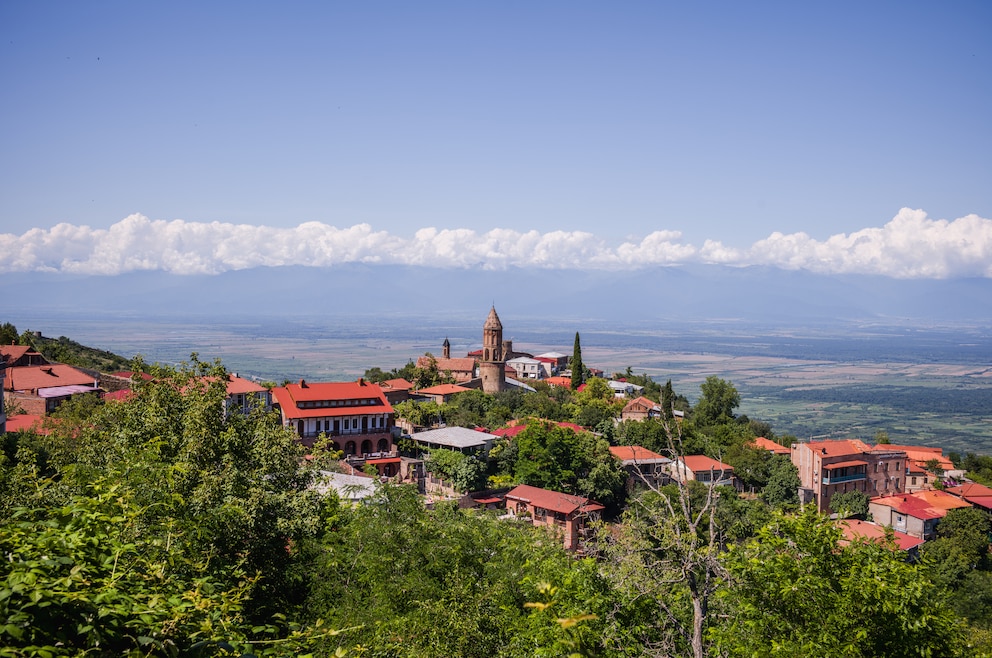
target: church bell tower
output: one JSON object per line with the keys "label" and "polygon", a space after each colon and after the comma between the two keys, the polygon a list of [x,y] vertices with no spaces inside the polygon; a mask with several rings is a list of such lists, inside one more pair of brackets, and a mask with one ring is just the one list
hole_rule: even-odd
{"label": "church bell tower", "polygon": [[496,393],[505,389],[505,356],[503,352],[502,325],[493,305],[483,327],[483,352],[480,367],[480,376],[482,380],[482,391],[488,394]]}

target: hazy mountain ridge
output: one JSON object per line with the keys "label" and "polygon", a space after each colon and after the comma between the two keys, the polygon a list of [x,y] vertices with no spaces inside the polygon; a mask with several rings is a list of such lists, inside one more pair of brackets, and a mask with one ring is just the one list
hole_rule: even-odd
{"label": "hazy mountain ridge", "polygon": [[361,264],[330,268],[291,267],[250,269],[216,275],[177,276],[154,271],[109,277],[38,273],[7,273],[0,282],[0,295],[30,310],[130,312],[150,316],[175,313],[267,316],[332,315],[376,316],[449,314],[453,317],[471,317],[480,305],[495,304],[501,313],[571,319],[638,322],[659,319],[702,321],[724,318],[763,324],[827,324],[837,321],[890,321],[924,325],[992,322],[992,279],[902,280],[870,276],[828,276],[764,267],[731,268],[712,266],[658,268],[618,272],[531,269],[475,270]]}

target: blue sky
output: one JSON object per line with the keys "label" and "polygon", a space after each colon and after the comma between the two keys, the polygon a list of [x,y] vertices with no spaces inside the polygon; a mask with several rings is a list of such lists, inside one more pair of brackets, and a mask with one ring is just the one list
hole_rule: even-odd
{"label": "blue sky", "polygon": [[[35,269],[100,271],[91,264],[113,253],[118,266],[103,270],[218,271],[261,264],[327,264],[421,250],[412,263],[499,267],[509,264],[670,264],[694,260],[749,265],[774,252],[774,265],[802,267],[844,261],[829,271],[863,271],[901,276],[992,276],[992,2],[675,3],[501,2],[256,3],[26,2],[0,2],[0,271]],[[300,251],[287,246],[304,238],[321,245]],[[458,261],[473,244],[476,254]]]}

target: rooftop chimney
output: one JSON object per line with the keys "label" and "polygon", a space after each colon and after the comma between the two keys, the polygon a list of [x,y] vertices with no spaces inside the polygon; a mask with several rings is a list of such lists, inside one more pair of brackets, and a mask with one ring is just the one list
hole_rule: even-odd
{"label": "rooftop chimney", "polygon": [[306,380],[301,378],[299,382],[299,386],[302,388],[307,388]]}

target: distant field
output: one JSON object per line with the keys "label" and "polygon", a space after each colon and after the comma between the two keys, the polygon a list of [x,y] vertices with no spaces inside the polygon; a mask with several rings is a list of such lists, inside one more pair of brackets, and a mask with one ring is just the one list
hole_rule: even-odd
{"label": "distant field", "polygon": [[[743,397],[739,412],[771,423],[776,433],[801,437],[856,437],[871,440],[877,431],[887,431],[893,442],[926,443],[954,450],[992,454],[992,341],[987,330],[971,328],[836,327],[792,330],[743,327],[733,322],[643,327],[624,327],[571,321],[560,325],[504,317],[505,338],[513,339],[515,349],[536,353],[553,350],[571,354],[575,331],[581,332],[584,362],[610,373],[629,367],[663,381],[671,378],[676,389],[694,401],[706,376],[715,375],[733,382]],[[481,320],[388,317],[366,318],[229,318],[205,321],[201,318],[61,317],[11,318],[20,330],[33,329],[50,336],[65,335],[84,344],[129,356],[141,353],[146,361],[176,364],[196,352],[202,360],[220,359],[231,370],[264,380],[338,380],[359,377],[368,367],[394,368],[429,351],[439,355],[441,342],[447,337],[456,356],[481,346]]]}

